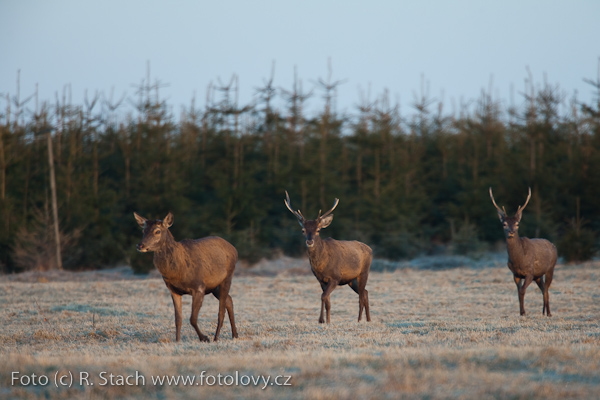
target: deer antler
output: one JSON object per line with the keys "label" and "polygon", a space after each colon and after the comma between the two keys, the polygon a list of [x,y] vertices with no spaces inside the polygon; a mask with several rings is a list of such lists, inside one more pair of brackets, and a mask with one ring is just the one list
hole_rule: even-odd
{"label": "deer antler", "polygon": [[327,216],[333,212],[333,211],[337,206],[339,202],[339,198],[335,198],[333,207],[328,211],[321,215],[321,209],[319,212],[319,217],[316,219],[319,220]]}
{"label": "deer antler", "polygon": [[284,202],[286,206],[300,221],[304,221],[305,219],[300,211],[301,210],[295,211],[291,208],[291,204],[289,196],[287,191],[285,191],[286,195],[286,200],[285,198]]}
{"label": "deer antler", "polygon": [[531,197],[531,190],[529,186],[529,189],[528,196],[524,205],[523,206],[519,206],[516,214],[521,214],[523,210],[524,210],[528,203]]}
{"label": "deer antler", "polygon": [[489,193],[492,201],[494,205],[498,211],[498,213],[504,215],[502,216],[506,216],[506,212],[504,207],[501,209],[496,203],[493,196],[491,187],[489,187]]}

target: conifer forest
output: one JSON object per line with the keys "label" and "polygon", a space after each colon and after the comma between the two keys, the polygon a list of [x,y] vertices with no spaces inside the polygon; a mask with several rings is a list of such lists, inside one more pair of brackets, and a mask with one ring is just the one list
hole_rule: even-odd
{"label": "conifer forest", "polygon": [[309,90],[298,78],[291,88],[274,87],[272,78],[256,89],[254,100],[248,104],[238,102],[239,81],[234,76],[231,81],[206,88],[205,95],[178,109],[160,97],[160,83],[145,78],[132,94],[118,99],[106,93],[86,93],[83,104],[73,104],[68,84],[53,100],[1,88],[0,111],[0,270],[6,273],[57,268],[57,229],[63,268],[76,270],[100,268],[127,263],[140,273],[152,268],[151,256],[134,251],[142,233],[133,217],[134,211],[148,218],[163,218],[170,210],[176,219],[171,230],[177,240],[217,235],[229,240],[248,264],[282,254],[301,256],[305,246],[296,218],[283,205],[287,189],[293,204],[309,219],[332,206],[335,198],[341,199],[333,222],[322,236],[363,241],[372,247],[376,258],[396,260],[427,254],[463,254],[472,256],[504,246],[503,232],[487,189],[493,188],[495,200],[511,214],[524,203],[530,186],[533,195],[522,220],[521,236],[549,238],[556,245],[565,262],[590,259],[597,253],[600,233],[600,78],[586,79],[595,98],[589,105],[553,83],[528,81],[512,100],[495,98],[490,91],[482,90],[480,97],[460,105],[442,102],[421,91],[409,109],[401,109],[390,94],[357,95],[354,109],[339,113],[336,104],[336,86],[345,83],[319,80]]}

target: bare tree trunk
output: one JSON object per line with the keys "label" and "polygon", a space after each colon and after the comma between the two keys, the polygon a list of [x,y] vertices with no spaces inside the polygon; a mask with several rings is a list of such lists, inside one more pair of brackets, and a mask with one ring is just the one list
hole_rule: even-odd
{"label": "bare tree trunk", "polygon": [[49,167],[50,173],[50,178],[52,197],[53,218],[54,222],[54,231],[56,251],[56,257],[57,267],[60,271],[63,269],[62,264],[61,246],[60,239],[59,230],[58,211],[56,189],[55,173],[53,156],[52,139],[50,130],[47,134],[48,156]]}

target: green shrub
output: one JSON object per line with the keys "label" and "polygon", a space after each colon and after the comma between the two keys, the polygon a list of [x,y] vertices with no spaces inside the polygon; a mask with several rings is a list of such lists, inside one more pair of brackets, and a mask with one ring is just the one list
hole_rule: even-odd
{"label": "green shrub", "polygon": [[594,232],[587,228],[583,227],[583,223],[572,222],[569,228],[558,242],[558,247],[559,255],[563,257],[568,262],[574,262],[590,260],[595,254],[597,250],[596,239]]}
{"label": "green shrub", "polygon": [[150,272],[155,268],[153,262],[153,253],[141,253],[134,249],[133,249],[128,252],[127,256],[128,262],[135,274],[146,274]]}
{"label": "green shrub", "polygon": [[482,242],[480,241],[477,227],[469,222],[464,222],[460,227],[454,236],[452,241],[453,249],[453,253],[459,255],[466,255],[478,251],[482,248]]}

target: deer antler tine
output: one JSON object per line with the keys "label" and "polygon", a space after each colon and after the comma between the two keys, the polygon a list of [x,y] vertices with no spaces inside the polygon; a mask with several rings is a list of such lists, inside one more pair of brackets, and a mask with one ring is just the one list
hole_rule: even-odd
{"label": "deer antler tine", "polygon": [[493,204],[498,211],[498,212],[504,214],[502,215],[506,215],[506,212],[503,206],[502,210],[498,205],[497,205],[493,196],[492,189],[493,188],[489,187],[489,192],[491,199],[493,203]]}
{"label": "deer antler tine", "polygon": [[286,206],[291,212],[295,214],[295,211],[291,208],[289,195],[288,195],[287,191],[285,191],[286,195],[286,199],[284,199],[284,202]]}
{"label": "deer antler tine", "polygon": [[322,215],[320,215],[318,219],[325,218],[323,217],[327,216],[333,212],[333,211],[337,206],[339,202],[339,199],[337,198],[335,198],[333,207],[328,211],[326,212]]}
{"label": "deer antler tine", "polygon": [[528,196],[524,205],[523,206],[519,206],[518,209],[517,214],[521,213],[524,210],[528,203],[531,197],[531,189],[529,186],[528,195]]}
{"label": "deer antler tine", "polygon": [[288,192],[286,191],[285,190],[286,196],[286,200],[285,198],[284,202],[286,206],[299,220],[304,221],[304,218],[300,211],[301,210],[295,211],[291,208],[291,203]]}

